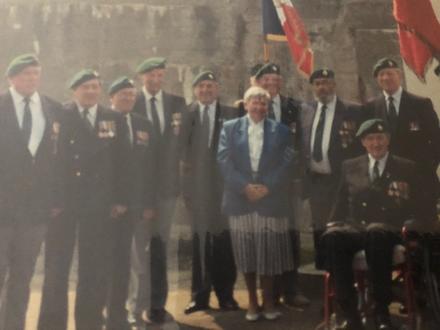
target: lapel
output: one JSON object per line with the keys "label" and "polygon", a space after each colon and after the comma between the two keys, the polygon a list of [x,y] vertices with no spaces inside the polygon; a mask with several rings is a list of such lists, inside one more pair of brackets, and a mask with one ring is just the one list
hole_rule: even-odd
{"label": "lapel", "polygon": [[6,121],[6,126],[5,124],[6,129],[11,130],[11,133],[14,138],[14,141],[18,140],[27,151],[27,147],[23,138],[23,135],[21,134],[21,130],[19,125],[17,116],[14,103],[12,97],[12,96],[9,91],[6,95],[5,103],[4,105]]}
{"label": "lapel", "polygon": [[408,94],[404,89],[402,92],[399,108],[398,117],[398,123],[396,135],[398,135],[408,129],[408,124],[411,120],[411,100]]}
{"label": "lapel", "polygon": [[[45,128],[44,133],[37,150],[35,156],[36,159],[39,154],[40,150],[43,150],[42,146],[52,141],[52,137],[54,129],[54,125],[55,119],[50,108],[50,105],[48,101],[44,96],[40,95],[41,105],[43,114],[45,118]],[[53,142],[56,143],[56,141]]]}
{"label": "lapel", "polygon": [[172,111],[173,107],[172,108],[171,100],[169,96],[166,92],[162,91],[162,97],[164,116],[164,130],[162,135],[164,136],[168,134],[171,128],[172,115]]}
{"label": "lapel", "polygon": [[305,112],[303,117],[304,119],[304,128],[306,129],[303,131],[308,133],[305,136],[304,143],[306,144],[305,146],[305,150],[307,150],[307,153],[310,157],[311,151],[311,139],[313,127],[313,123],[314,119],[317,109],[317,102],[312,102],[312,103],[308,105],[304,112]]}
{"label": "lapel", "polygon": [[271,146],[272,146],[275,135],[276,127],[276,123],[265,119],[264,122],[264,135],[262,151],[261,153],[258,172],[263,174],[263,169],[264,171],[266,165],[269,161],[271,157],[270,156]]}
{"label": "lapel", "polygon": [[378,99],[375,100],[375,107],[376,111],[375,112],[375,116],[384,120],[387,121],[387,109],[385,97],[382,92]]}
{"label": "lapel", "polygon": [[242,160],[244,164],[246,172],[251,173],[252,170],[249,153],[248,127],[249,125],[247,116],[243,116],[238,121],[238,128],[236,131],[237,137],[232,137],[232,141],[233,140],[237,146],[238,151],[239,155],[238,155]]}
{"label": "lapel", "polygon": [[289,119],[287,115],[288,107],[288,105],[287,98],[281,95],[280,96],[280,104],[281,116],[280,121],[283,123],[287,122]]}
{"label": "lapel", "polygon": [[335,107],[335,111],[332,126],[330,135],[329,148],[329,155],[333,147],[337,145],[337,141],[339,140],[339,133],[344,117],[345,106],[343,104],[338,98],[336,101]]}
{"label": "lapel", "polygon": [[219,101],[217,100],[215,113],[214,128],[212,134],[212,138],[211,149],[215,152],[217,152],[218,146],[219,137],[223,122],[224,117],[222,113],[222,108]]}

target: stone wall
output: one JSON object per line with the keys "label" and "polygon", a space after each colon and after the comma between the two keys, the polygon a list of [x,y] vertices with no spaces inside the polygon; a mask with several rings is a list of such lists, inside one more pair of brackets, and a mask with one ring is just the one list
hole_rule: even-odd
{"label": "stone wall", "polygon": [[[210,68],[219,73],[225,102],[230,104],[241,95],[247,85],[247,70],[252,64],[262,60],[263,52],[261,29],[261,0],[255,0],[130,0],[85,1],[73,0],[0,0],[0,70],[4,69],[12,57],[20,52],[38,52],[44,67],[43,91],[61,100],[69,97],[69,91],[65,89],[66,82],[76,71],[84,67],[90,67],[99,71],[103,77],[105,85],[121,74],[134,75],[134,69],[141,60],[150,56],[166,56],[170,62],[166,89],[192,99],[191,82],[193,75],[203,68]],[[304,19],[309,32],[316,58],[316,67],[329,66],[336,70],[340,94],[347,99],[358,100],[374,93],[374,83],[371,78],[371,65],[380,56],[398,53],[394,23],[391,16],[391,0],[295,0],[294,3]],[[280,63],[286,80],[285,93],[307,99],[311,97],[307,82],[296,72],[286,44],[270,43],[271,60]],[[7,87],[4,81],[0,89]]]}

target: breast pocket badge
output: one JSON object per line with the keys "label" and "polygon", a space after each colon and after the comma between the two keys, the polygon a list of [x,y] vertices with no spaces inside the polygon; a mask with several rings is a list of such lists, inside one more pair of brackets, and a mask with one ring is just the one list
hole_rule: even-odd
{"label": "breast pocket badge", "polygon": [[115,137],[116,137],[116,126],[115,121],[104,121],[104,120],[98,122],[98,137],[102,139],[111,139]]}
{"label": "breast pocket badge", "polygon": [[173,113],[172,116],[171,127],[174,135],[177,136],[180,134],[181,127],[182,121],[182,114],[180,113]]}
{"label": "breast pocket badge", "polygon": [[136,144],[143,146],[148,146],[149,142],[149,136],[148,132],[144,131],[136,131]]}
{"label": "breast pocket badge", "polygon": [[409,123],[409,131],[414,132],[420,131],[420,125],[418,121],[412,121],[410,122]]}

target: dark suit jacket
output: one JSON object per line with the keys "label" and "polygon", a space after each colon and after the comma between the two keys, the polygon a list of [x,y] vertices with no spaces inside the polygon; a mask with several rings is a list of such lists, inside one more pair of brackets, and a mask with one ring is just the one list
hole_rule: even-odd
{"label": "dark suit jacket", "polygon": [[[225,183],[223,197],[223,212],[227,215],[242,215],[257,212],[261,215],[273,217],[284,217],[290,214],[290,203],[288,191],[291,179],[291,165],[295,154],[291,132],[286,126],[269,119],[264,120],[264,141],[257,176],[253,177],[249,154],[248,131],[248,116],[225,122],[220,139],[217,159],[219,163]],[[268,187],[269,193],[266,197],[255,203],[248,202],[244,193],[244,187],[250,183],[261,183]]]}
{"label": "dark suit jacket", "polygon": [[[236,109],[222,105],[218,101],[216,108],[214,126],[212,133],[212,138],[211,145],[208,146],[207,136],[203,136],[203,130],[198,102],[194,102],[188,106],[188,110],[185,117],[184,126],[185,153],[182,179],[184,196],[195,216],[194,222],[205,221],[217,225],[221,220],[221,204],[223,189],[223,181],[216,160],[220,133],[224,122],[237,117],[238,113]],[[227,229],[225,223],[223,229]]]}
{"label": "dark suit jacket", "polygon": [[[59,155],[60,148],[58,131],[64,131],[64,126],[60,104],[40,94],[42,109],[46,120],[44,135],[35,156],[31,155],[23,138],[16,115],[12,95],[8,92],[0,95],[0,219],[0,223],[7,223],[15,221],[14,217],[18,217],[20,221],[41,222],[49,219],[49,208],[64,207],[63,184],[60,172],[61,166]],[[24,219],[19,215],[27,215],[33,217]]]}
{"label": "dark suit jacket", "polygon": [[[339,182],[340,171],[342,162],[346,159],[354,157],[359,155],[363,152],[359,142],[355,140],[354,136],[357,130],[360,111],[360,105],[345,102],[341,99],[337,98],[329,145],[328,156],[335,183]],[[302,170],[306,175],[305,185],[304,187],[306,196],[309,188],[309,181],[310,177],[306,174],[310,173],[310,163],[312,155],[311,141],[314,118],[317,110],[317,102],[309,104],[303,104],[300,115],[301,121],[301,156]],[[353,136],[351,144],[345,145],[342,139],[340,133],[346,123],[355,127],[352,131]]]}
{"label": "dark suit jacket", "polygon": [[[417,96],[404,90],[402,94],[399,110],[398,119],[398,125],[396,133],[391,136],[390,150],[395,154],[402,157],[413,160],[416,164],[421,180],[423,180],[425,188],[433,194],[439,194],[439,182],[436,171],[440,161],[440,134],[439,121],[430,99]],[[362,113],[366,119],[377,117],[387,120],[387,112],[386,101],[383,94],[365,104]]]}
{"label": "dark suit jacket", "polygon": [[[377,183],[371,182],[368,170],[368,156],[364,155],[356,158],[345,161],[342,166],[342,174],[337,196],[337,201],[330,217],[330,221],[347,221],[359,225],[364,226],[370,223],[382,223],[397,230],[401,228],[406,220],[414,219],[417,213],[416,208],[415,195],[417,194],[415,165],[412,161],[389,154],[383,174]],[[393,182],[404,182],[408,184],[409,190],[409,199],[390,196],[390,188]]]}
{"label": "dark suit jacket", "polygon": [[[126,140],[127,132],[121,115],[115,112],[98,105],[96,124],[94,131],[90,130],[85,124],[79,113],[76,103],[71,102],[64,105],[65,113],[65,129],[61,135],[61,142],[63,146],[64,158],[66,170],[65,174],[67,185],[67,200],[71,211],[83,211],[89,214],[96,212],[100,214],[107,211],[112,204],[120,204],[127,205],[129,196],[126,177],[127,173],[126,163],[128,149]],[[114,134],[105,134],[99,129],[100,123],[113,123],[115,130]]]}
{"label": "dark suit jacket", "polygon": [[153,133],[152,125],[147,118],[136,113],[131,113],[130,115],[133,134],[133,143],[128,145],[128,157],[125,161],[127,166],[127,183],[130,194],[130,200],[129,204],[134,212],[140,212],[146,208],[153,208],[155,200],[154,197],[155,190],[154,183],[154,155],[156,138]]}
{"label": "dark suit jacket", "polygon": [[[182,97],[163,92],[163,100],[165,116],[165,124],[164,133],[156,138],[156,145],[154,159],[156,160],[155,167],[155,180],[154,185],[156,188],[156,201],[162,198],[175,197],[180,193],[179,163],[182,155],[182,139],[180,138],[182,129],[183,112],[185,111],[185,101]],[[146,116],[146,100],[144,94],[140,92],[134,107],[133,112]]]}

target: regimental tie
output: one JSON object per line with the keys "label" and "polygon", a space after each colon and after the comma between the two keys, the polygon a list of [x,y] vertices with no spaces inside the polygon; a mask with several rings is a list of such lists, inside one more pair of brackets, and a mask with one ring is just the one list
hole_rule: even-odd
{"label": "regimental tie", "polygon": [[82,118],[85,125],[88,130],[93,131],[94,131],[94,128],[91,123],[88,117],[90,112],[88,108],[84,108],[82,114]]}
{"label": "regimental tie", "polygon": [[394,97],[390,96],[388,98],[388,115],[387,117],[391,132],[393,134],[396,132],[397,128],[397,122],[398,120],[397,115],[397,111],[393,101],[394,101]]}
{"label": "regimental tie", "polygon": [[377,182],[380,178],[379,166],[379,162],[380,161],[376,160],[373,167],[372,180],[373,182]]}
{"label": "regimental tie", "polygon": [[151,114],[153,125],[154,131],[156,135],[156,136],[160,136],[162,133],[161,127],[156,105],[156,98],[154,97],[153,96],[150,100],[150,104]]}
{"label": "regimental tie", "polygon": [[276,120],[274,109],[274,102],[272,99],[269,103],[268,116],[269,120],[270,119]]}
{"label": "regimental tie", "polygon": [[323,135],[324,131],[325,121],[327,106],[324,104],[323,106],[322,104],[319,120],[316,128],[313,147],[312,155],[313,159],[317,162],[319,162],[323,160],[322,146],[323,140]]}
{"label": "regimental tie", "polygon": [[207,142],[208,147],[210,147],[210,123],[209,110],[209,106],[207,105],[206,104],[203,111],[202,122],[202,134],[203,138],[202,140]]}
{"label": "regimental tie", "polygon": [[24,104],[25,104],[24,108],[22,126],[22,133],[25,142],[28,146],[31,135],[32,127],[32,116],[30,106],[30,98],[26,96],[23,100]]}

